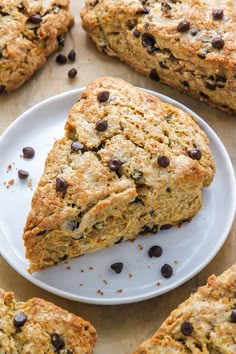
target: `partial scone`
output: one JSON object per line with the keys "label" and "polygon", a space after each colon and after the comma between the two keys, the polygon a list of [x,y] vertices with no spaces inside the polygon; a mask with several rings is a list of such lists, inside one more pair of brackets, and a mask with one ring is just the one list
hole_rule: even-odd
{"label": "partial scone", "polygon": [[202,205],[201,191],[204,186],[209,186],[214,176],[215,166],[208,144],[208,138],[191,116],[120,79],[104,77],[96,80],[89,84],[79,100],[70,111],[65,127],[65,137],[56,141],[47,158],[45,169],[32,200],[32,207],[25,226],[24,233],[26,256],[30,261],[29,271],[33,272],[57,263],[57,262],[101,249],[119,242],[136,238],[139,233],[156,232],[160,229],[179,224],[191,218],[198,212]]}
{"label": "partial scone", "polygon": [[236,299],[235,295],[236,291],[236,264],[235,264],[221,275],[217,277],[213,275],[208,278],[207,285],[199,288],[197,292],[193,294],[175,310],[170,315],[157,331],[154,336],[139,346],[132,354],[185,354],[193,353],[196,354],[200,353],[209,354],[236,354]]}
{"label": "partial scone", "polygon": [[33,73],[45,64],[47,56],[57,50],[59,46],[63,45],[63,36],[73,24],[73,16],[69,9],[69,0],[41,0],[37,1],[31,0],[0,0],[0,93],[8,92],[17,88],[30,78]]}
{"label": "partial scone", "polygon": [[163,1],[159,0],[96,0],[86,0],[86,5],[81,14],[83,27],[91,37],[99,50],[111,56],[116,56],[135,68],[139,72],[148,76],[152,79],[175,87],[199,99],[212,104],[225,111],[236,113],[236,51],[235,30],[236,26],[235,7],[235,0],[210,1],[200,0]]}
{"label": "partial scone", "polygon": [[0,354],[52,354],[56,353],[61,354],[92,354],[96,338],[96,330],[89,322],[67,311],[62,309],[51,303],[39,298],[33,298],[25,302],[17,302],[14,298],[14,292],[5,292],[0,288]]}

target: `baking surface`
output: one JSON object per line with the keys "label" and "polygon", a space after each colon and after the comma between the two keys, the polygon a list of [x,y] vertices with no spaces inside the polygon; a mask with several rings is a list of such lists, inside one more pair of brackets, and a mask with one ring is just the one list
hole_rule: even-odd
{"label": "baking surface", "polygon": [[[137,86],[157,91],[181,102],[201,116],[215,131],[227,149],[235,170],[236,166],[236,117],[222,112],[197,101],[168,87],[152,81],[142,76],[115,58],[109,58],[98,52],[93,44],[82,29],[79,14],[84,2],[72,0],[72,9],[76,18],[75,26],[66,37],[65,46],[60,52],[67,54],[73,47],[77,54],[76,62],[62,66],[55,63],[56,54],[52,55],[48,60],[47,64],[26,83],[19,89],[9,94],[0,97],[0,134],[4,131],[18,116],[37,103],[43,100],[62,92],[85,86],[95,78],[103,76],[114,76],[119,77]],[[0,257],[0,286],[6,290],[13,290],[18,300],[26,300],[31,297],[41,297],[54,303],[89,320],[97,329],[98,338],[94,354],[119,353],[125,354],[132,353],[136,346],[153,334],[157,328],[175,307],[187,298],[193,289],[205,283],[208,276],[214,272],[217,276],[236,261],[236,240],[235,233],[236,223],[235,221],[225,243],[214,259],[197,276],[178,288],[164,295],[145,301],[134,304],[109,306],[89,305],[66,300],[49,293],[32,284],[21,276]],[[74,67],[79,71],[76,78],[72,80],[67,79],[67,72]],[[8,144],[15,144],[11,140]]]}

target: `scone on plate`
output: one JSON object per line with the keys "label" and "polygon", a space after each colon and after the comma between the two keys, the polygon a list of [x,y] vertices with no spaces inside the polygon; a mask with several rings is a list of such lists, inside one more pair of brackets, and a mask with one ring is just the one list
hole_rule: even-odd
{"label": "scone on plate", "polygon": [[63,45],[64,35],[73,24],[74,21],[73,16],[69,8],[69,0],[56,0],[52,1],[44,0],[35,1],[1,0],[0,3],[0,93],[12,91],[20,86],[31,77],[33,73],[45,64],[47,56],[57,50],[59,46]]}
{"label": "scone on plate", "polygon": [[208,278],[207,285],[201,287],[176,309],[168,317],[154,335],[154,336],[143,343],[132,353],[135,354],[162,354],[166,353],[170,354],[174,353],[183,354],[191,353],[198,354],[202,353],[207,354],[236,354],[236,299],[235,295],[236,291],[236,264],[217,277],[213,275]]}
{"label": "scone on plate", "polygon": [[16,302],[13,292],[6,292],[0,288],[0,353],[29,354],[51,354],[55,353],[62,354],[92,354],[96,338],[96,330],[89,322],[67,311],[62,309],[51,303],[39,298],[33,298],[25,302]]}
{"label": "scone on plate", "polygon": [[153,1],[125,0],[86,0],[85,7],[81,13],[83,27],[94,41],[99,50],[111,56],[116,56],[153,80],[165,83],[228,112],[236,113],[236,45],[234,32],[236,27],[235,8],[235,1],[231,0],[212,1],[198,0],[165,1],[157,0]]}
{"label": "scone on plate", "polygon": [[135,239],[139,233],[155,233],[159,230],[191,219],[202,208],[202,188],[210,185],[214,177],[215,167],[207,136],[201,129],[193,117],[174,106],[170,105],[118,78],[104,77],[90,83],[70,112],[65,127],[65,137],[56,141],[47,158],[44,171],[33,197],[31,210],[28,216],[24,230],[24,239],[26,250],[26,256],[30,262],[29,272],[33,272],[65,260],[98,250],[122,241]]}

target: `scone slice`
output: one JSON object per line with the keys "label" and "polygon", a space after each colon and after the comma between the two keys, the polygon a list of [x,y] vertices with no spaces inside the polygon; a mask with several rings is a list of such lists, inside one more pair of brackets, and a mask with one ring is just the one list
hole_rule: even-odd
{"label": "scone slice", "polygon": [[89,322],[51,303],[39,298],[33,298],[25,302],[16,302],[13,292],[6,292],[0,288],[0,353],[29,354],[51,354],[55,353],[66,354],[92,354],[96,338],[96,330]]}
{"label": "scone slice", "polygon": [[69,259],[86,253],[90,253],[118,242],[136,238],[139,233],[156,232],[161,228],[182,223],[196,215],[202,205],[202,187],[210,185],[214,175],[215,166],[208,144],[208,138],[192,117],[180,110],[136,88],[124,81],[116,78],[100,78],[90,84],[70,112],[65,128],[65,138],[56,141],[46,161],[44,173],[35,192],[32,202],[32,207],[25,226],[24,235],[26,250],[26,256],[30,261],[30,272],[36,271],[54,264],[61,260]]}
{"label": "scone slice", "polygon": [[236,264],[217,277],[213,275],[208,278],[207,285],[200,287],[196,293],[194,293],[174,310],[157,331],[154,336],[143,343],[132,353],[137,354],[192,353],[196,354],[200,353],[211,354],[215,353],[228,354],[232,354],[236,353],[236,343],[235,339],[236,331],[236,300],[235,296],[236,288]]}

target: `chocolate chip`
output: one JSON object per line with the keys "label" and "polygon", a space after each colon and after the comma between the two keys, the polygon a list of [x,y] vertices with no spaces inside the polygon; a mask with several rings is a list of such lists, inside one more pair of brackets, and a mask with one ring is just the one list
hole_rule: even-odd
{"label": "chocolate chip", "polygon": [[166,190],[167,193],[171,193],[171,188],[169,187],[167,187]]}
{"label": "chocolate chip", "polygon": [[113,263],[111,266],[111,269],[117,273],[118,274],[122,272],[123,267],[123,263],[121,262],[115,262],[117,263]]}
{"label": "chocolate chip", "polygon": [[226,83],[227,80],[224,76],[220,75],[216,75],[216,81],[217,83],[220,82]]}
{"label": "chocolate chip", "polygon": [[31,147],[25,147],[22,149],[23,155],[24,158],[28,158],[29,159],[34,157],[35,153],[34,149]]}
{"label": "chocolate chip", "polygon": [[171,224],[163,224],[160,228],[160,230],[168,230],[168,229],[172,228],[173,225]]}
{"label": "chocolate chip", "polygon": [[100,120],[96,122],[95,129],[100,132],[107,130],[108,126],[108,122],[105,120]]}
{"label": "chocolate chip", "polygon": [[113,243],[116,244],[120,244],[123,240],[125,238],[121,237],[115,242]]}
{"label": "chocolate chip", "polygon": [[205,59],[206,57],[206,53],[198,53],[197,56],[201,59]]}
{"label": "chocolate chip", "polygon": [[225,43],[223,39],[218,37],[214,38],[212,41],[212,45],[214,48],[221,49],[223,48]]}
{"label": "chocolate chip", "polygon": [[127,22],[127,26],[129,30],[131,30],[136,26],[137,22],[137,20],[128,20]]}
{"label": "chocolate chip", "polygon": [[57,39],[59,47],[64,47],[65,40],[64,36],[60,35],[57,37]]}
{"label": "chocolate chip", "polygon": [[97,94],[97,98],[99,102],[107,102],[109,98],[109,94],[110,95],[108,91],[102,91]]}
{"label": "chocolate chip", "polygon": [[150,78],[151,79],[155,81],[160,81],[160,78],[156,70],[157,69],[152,69],[150,72],[149,76]]}
{"label": "chocolate chip", "polygon": [[5,91],[5,86],[4,85],[0,85],[0,95],[4,93]]}
{"label": "chocolate chip", "polygon": [[166,2],[162,2],[161,5],[161,11],[165,13],[168,13],[171,9],[171,8],[170,4]]}
{"label": "chocolate chip", "polygon": [[37,236],[41,236],[45,235],[48,231],[47,230],[43,230],[39,232],[35,235]]}
{"label": "chocolate chip", "polygon": [[156,246],[153,246],[149,249],[148,254],[150,258],[153,257],[160,257],[162,255],[163,251],[163,250],[160,246],[154,245]]}
{"label": "chocolate chip", "polygon": [[14,320],[14,325],[16,328],[20,328],[21,327],[25,324],[27,320],[27,316],[23,313],[17,313],[16,315],[15,313]]}
{"label": "chocolate chip", "polygon": [[115,158],[111,159],[108,163],[108,167],[109,165],[110,170],[114,171],[118,171],[120,168],[122,164],[122,163],[119,159]]}
{"label": "chocolate chip", "polygon": [[143,176],[143,172],[139,170],[136,168],[134,168],[134,170],[131,176],[131,178],[137,181],[138,180],[142,179]]}
{"label": "chocolate chip", "polygon": [[137,38],[141,37],[140,36],[140,31],[138,29],[134,29],[133,32],[133,36]]}
{"label": "chocolate chip", "polygon": [[236,323],[236,310],[232,310],[231,314],[230,315],[231,321],[234,323]]}
{"label": "chocolate chip", "polygon": [[57,333],[53,333],[49,336],[51,337],[51,341],[53,345],[56,349],[57,350],[61,349],[65,347],[65,343],[62,337]]}
{"label": "chocolate chip", "polygon": [[169,158],[163,155],[160,155],[159,157],[158,155],[157,162],[160,167],[162,167],[167,168],[165,167],[169,166],[170,162]]}
{"label": "chocolate chip", "polygon": [[29,21],[34,24],[38,24],[42,22],[42,16],[39,14],[35,14],[29,17]]}
{"label": "chocolate chip", "polygon": [[56,191],[62,192],[66,191],[66,190],[68,186],[67,182],[62,178],[56,178]]}
{"label": "chocolate chip", "polygon": [[75,151],[76,152],[80,151],[84,151],[85,147],[84,144],[83,144],[78,141],[73,141],[71,145],[71,150]]}
{"label": "chocolate chip", "polygon": [[18,170],[18,175],[19,179],[23,179],[22,180],[26,179],[29,175],[29,173],[27,171],[23,170]]}
{"label": "chocolate chip", "polygon": [[178,24],[177,28],[177,31],[180,32],[187,32],[190,28],[190,22],[185,20],[183,20]]}
{"label": "chocolate chip", "polygon": [[221,20],[223,17],[224,13],[223,9],[216,9],[212,11],[212,15],[214,20]]}
{"label": "chocolate chip", "polygon": [[161,269],[161,274],[164,276],[162,277],[169,278],[173,275],[173,268],[168,264],[164,264]]}
{"label": "chocolate chip", "polygon": [[160,51],[160,48],[152,47],[148,47],[147,49],[147,53],[153,55]]}
{"label": "chocolate chip", "polygon": [[68,58],[71,62],[75,62],[76,58],[76,53],[74,49],[73,49],[69,52],[68,57]]}
{"label": "chocolate chip", "polygon": [[200,96],[206,99],[210,98],[209,97],[208,95],[201,91],[199,93]]}
{"label": "chocolate chip", "polygon": [[142,44],[145,48],[148,47],[154,47],[154,46],[156,42],[156,41],[153,35],[146,33],[145,32],[142,36]]}
{"label": "chocolate chip", "polygon": [[63,54],[58,54],[56,57],[56,62],[59,64],[63,65],[67,63],[67,57]]}
{"label": "chocolate chip", "polygon": [[74,68],[73,68],[69,70],[68,73],[68,77],[72,79],[73,78],[75,78],[77,74],[77,70]]}
{"label": "chocolate chip", "polygon": [[159,63],[160,67],[164,69],[168,69],[169,68],[164,60],[163,61],[159,61]]}
{"label": "chocolate chip", "polygon": [[193,328],[192,324],[188,321],[185,321],[181,324],[181,328],[180,328],[183,335],[187,336],[191,335],[192,331],[193,333]]}
{"label": "chocolate chip", "polygon": [[189,87],[189,83],[185,80],[181,80],[183,81],[180,81],[183,86],[188,87]]}
{"label": "chocolate chip", "polygon": [[193,150],[189,150],[188,153],[189,157],[195,160],[200,160],[202,156],[201,150],[199,149],[191,149]]}
{"label": "chocolate chip", "polygon": [[61,257],[59,257],[59,261],[65,261],[68,257],[68,255],[66,254]]}
{"label": "chocolate chip", "polygon": [[140,234],[144,235],[150,233],[154,233],[154,234],[158,232],[158,225],[154,224],[156,225],[151,226],[145,225],[143,226],[140,232]]}
{"label": "chocolate chip", "polygon": [[205,87],[210,90],[215,90],[216,88],[216,84],[214,82],[210,81],[206,81]]}
{"label": "chocolate chip", "polygon": [[197,29],[193,28],[190,30],[190,33],[193,37],[197,35],[198,32]]}

